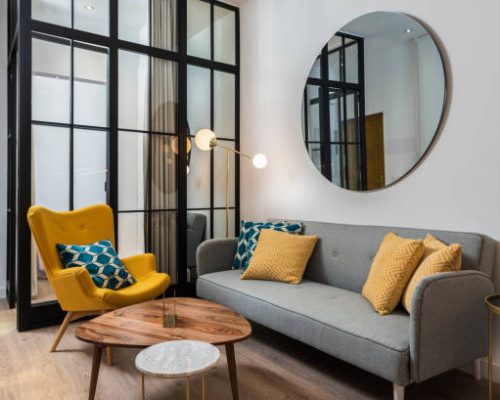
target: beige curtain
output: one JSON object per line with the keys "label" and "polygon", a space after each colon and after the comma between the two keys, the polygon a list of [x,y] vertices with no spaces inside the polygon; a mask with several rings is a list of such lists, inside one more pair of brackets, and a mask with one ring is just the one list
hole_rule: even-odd
{"label": "beige curtain", "polygon": [[[174,151],[176,137],[172,136],[154,134],[150,136],[151,142],[151,158],[152,206],[153,210],[177,209],[176,162],[176,155]],[[152,131],[164,133],[176,133],[177,95],[177,63],[157,58],[152,58],[151,62],[152,80]],[[169,274],[173,282],[177,282],[177,211],[159,211],[152,213],[152,241],[151,246],[152,252],[156,255],[159,269]],[[152,27],[153,31],[152,40],[154,46],[166,49],[177,49],[176,26],[176,0],[153,0],[152,5]]]}

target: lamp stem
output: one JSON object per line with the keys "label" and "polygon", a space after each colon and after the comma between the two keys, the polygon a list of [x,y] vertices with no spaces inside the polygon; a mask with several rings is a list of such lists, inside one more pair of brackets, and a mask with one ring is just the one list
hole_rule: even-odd
{"label": "lamp stem", "polygon": [[222,145],[217,141],[214,147],[217,146],[222,148],[226,150],[227,151],[232,152],[246,158],[251,159],[253,158],[251,156],[241,152],[240,151],[233,148],[228,147],[224,145]]}
{"label": "lamp stem", "polygon": [[225,226],[226,232],[226,238],[230,237],[229,236],[229,174],[230,176],[229,171],[230,166],[229,159],[229,153],[232,149],[225,147],[226,151],[226,222]]}

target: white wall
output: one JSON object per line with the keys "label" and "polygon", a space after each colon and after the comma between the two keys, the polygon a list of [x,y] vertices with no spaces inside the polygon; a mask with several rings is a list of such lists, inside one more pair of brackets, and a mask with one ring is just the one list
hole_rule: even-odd
{"label": "white wall", "polygon": [[6,279],[6,229],[7,221],[6,217],[7,199],[7,16],[7,0],[0,0],[0,298],[5,297]]}
{"label": "white wall", "polygon": [[[478,232],[500,239],[500,139],[497,117],[500,106],[500,3],[496,0],[483,0],[479,3],[448,0],[410,0],[403,2],[395,0],[251,0],[241,6],[242,72],[241,91],[242,147],[248,153],[262,152],[268,155],[269,163],[265,170],[256,170],[248,163],[242,162],[241,183],[242,218],[266,218],[271,216],[295,219],[350,223],[445,229]],[[305,81],[316,55],[333,34],[351,20],[363,14],[379,10],[404,12],[416,17],[431,26],[444,44],[450,60],[453,83],[449,116],[441,136],[424,162],[411,175],[391,188],[371,193],[357,193],[344,190],[328,182],[314,166],[305,150],[301,132],[300,109]]]}

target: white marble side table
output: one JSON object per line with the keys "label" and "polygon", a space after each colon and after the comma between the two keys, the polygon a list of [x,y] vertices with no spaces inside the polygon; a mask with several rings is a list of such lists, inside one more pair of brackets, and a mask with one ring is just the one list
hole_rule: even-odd
{"label": "white marble side table", "polygon": [[136,367],[142,375],[142,398],[145,399],[145,375],[168,379],[175,379],[184,378],[186,381],[186,399],[190,400],[190,391],[189,378],[196,375],[201,375],[202,379],[202,399],[205,400],[205,372],[215,365],[220,357],[220,352],[218,348],[211,344],[199,341],[191,340],[175,340],[154,345],[143,350],[138,354],[135,361]]}

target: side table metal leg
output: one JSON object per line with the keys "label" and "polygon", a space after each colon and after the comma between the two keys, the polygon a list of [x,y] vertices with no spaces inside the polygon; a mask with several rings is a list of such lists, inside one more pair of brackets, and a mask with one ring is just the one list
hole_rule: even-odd
{"label": "side table metal leg", "polygon": [[493,323],[493,314],[490,310],[488,313],[488,396],[489,400],[493,400],[493,364],[492,366],[493,360],[493,342],[492,344],[493,339],[492,335]]}
{"label": "side table metal leg", "polygon": [[189,377],[186,377],[186,400],[189,400],[190,398],[190,386]]}
{"label": "side table metal leg", "polygon": [[141,385],[142,391],[141,389],[142,395],[142,400],[145,400],[145,376],[143,372],[141,375]]}

